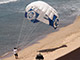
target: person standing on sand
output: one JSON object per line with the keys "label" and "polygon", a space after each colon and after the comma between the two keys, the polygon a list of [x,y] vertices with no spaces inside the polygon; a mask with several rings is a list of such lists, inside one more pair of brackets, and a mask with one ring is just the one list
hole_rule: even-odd
{"label": "person standing on sand", "polygon": [[15,58],[16,59],[18,59],[18,49],[16,48],[14,48],[13,51]]}

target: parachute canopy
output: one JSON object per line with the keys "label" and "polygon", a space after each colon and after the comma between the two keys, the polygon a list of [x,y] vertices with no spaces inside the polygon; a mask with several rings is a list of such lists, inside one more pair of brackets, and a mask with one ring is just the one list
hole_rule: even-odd
{"label": "parachute canopy", "polygon": [[46,24],[50,24],[48,25],[55,27],[53,28],[57,28],[59,20],[59,17],[57,11],[52,7],[48,4],[42,1],[37,1],[30,3],[27,7],[26,5],[25,12],[25,17],[29,20],[30,20],[34,23],[41,21],[42,22]]}

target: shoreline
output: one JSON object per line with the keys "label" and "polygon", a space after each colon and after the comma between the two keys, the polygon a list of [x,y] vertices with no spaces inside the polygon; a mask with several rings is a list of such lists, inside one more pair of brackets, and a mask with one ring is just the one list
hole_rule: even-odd
{"label": "shoreline", "polygon": [[[18,53],[21,54],[19,59],[22,60],[22,59],[26,59],[29,60],[33,58],[33,60],[35,55],[37,54],[37,51],[42,50],[42,49],[50,49],[50,48],[55,48],[61,46],[62,45],[70,42],[70,40],[67,41],[67,39],[72,38],[72,37],[70,37],[71,36],[71,34],[75,34],[77,31],[78,30],[78,27],[75,26],[76,22],[78,19],[80,19],[80,16],[76,18],[77,20],[74,21],[73,23],[65,27],[63,27],[59,31],[51,33],[44,37],[46,37],[36,42],[36,43],[29,46],[30,47],[24,48],[23,50]],[[11,58],[15,60],[14,58],[13,55],[11,57],[6,58],[4,60],[10,60]],[[65,36],[64,35],[58,36],[57,35],[60,35],[60,32],[62,34],[64,33],[65,34]],[[76,27],[74,31],[70,31],[71,30],[74,29],[74,27]],[[43,53],[43,55],[47,55],[47,53]],[[34,53],[34,54],[30,54],[30,53]],[[30,55],[32,56],[30,59]],[[65,32],[68,32],[68,33],[65,33]],[[49,41],[49,39],[52,39]],[[24,55],[24,57],[21,56]],[[66,41],[63,40],[65,39]],[[25,51],[27,50],[28,52]],[[56,37],[58,37],[57,39]],[[71,28],[73,28],[71,29]],[[62,31],[64,31],[62,32]],[[72,35],[72,36],[74,36]],[[47,40],[45,41],[45,40]],[[53,41],[54,40],[54,42]],[[44,42],[46,42],[44,43]],[[55,43],[57,43],[55,44]],[[35,46],[37,46],[35,47]],[[31,52],[29,53],[29,52]],[[28,54],[26,55],[26,54]],[[77,22],[78,23],[78,22]],[[67,29],[68,28],[68,29]],[[70,29],[69,28],[70,28]],[[77,30],[76,29],[77,29]],[[69,31],[69,32],[68,31]],[[68,38],[69,37],[69,38]],[[66,38],[66,39],[65,38]],[[60,40],[60,41],[59,40]],[[72,41],[72,40],[71,41]],[[47,41],[48,41],[48,42]],[[59,42],[58,41],[59,41]],[[32,50],[32,51],[31,51]],[[25,54],[26,53],[26,54]]]}
{"label": "shoreline", "polygon": [[10,51],[6,53],[1,56],[0,57],[1,60],[12,56],[12,51]]}
{"label": "shoreline", "polygon": [[[35,41],[38,41],[44,38],[45,38],[46,35],[42,36],[40,36],[32,41],[28,44],[19,50],[21,51],[30,46],[31,46],[37,42]],[[10,51],[6,53],[1,56],[0,57],[1,60],[12,56],[13,55],[13,51]]]}

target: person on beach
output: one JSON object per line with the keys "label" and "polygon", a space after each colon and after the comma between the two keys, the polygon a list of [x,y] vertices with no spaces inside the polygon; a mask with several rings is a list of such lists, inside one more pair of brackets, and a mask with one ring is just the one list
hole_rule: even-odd
{"label": "person on beach", "polygon": [[13,51],[15,58],[16,59],[18,59],[18,49],[16,48],[14,48]]}
{"label": "person on beach", "polygon": [[44,60],[44,58],[42,54],[40,53],[36,56],[36,60]]}

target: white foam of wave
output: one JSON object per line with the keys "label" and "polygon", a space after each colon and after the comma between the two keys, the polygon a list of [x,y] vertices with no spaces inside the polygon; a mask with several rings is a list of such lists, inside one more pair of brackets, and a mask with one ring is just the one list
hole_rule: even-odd
{"label": "white foam of wave", "polygon": [[18,0],[8,0],[6,1],[0,1],[0,4],[8,3],[12,2],[16,2]]}

